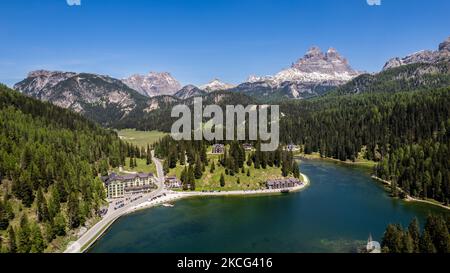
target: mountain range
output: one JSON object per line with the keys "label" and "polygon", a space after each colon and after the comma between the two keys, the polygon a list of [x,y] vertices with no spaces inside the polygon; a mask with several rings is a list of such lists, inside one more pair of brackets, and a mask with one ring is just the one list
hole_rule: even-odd
{"label": "mountain range", "polygon": [[383,70],[388,70],[388,69],[410,64],[419,63],[429,63],[448,62],[450,59],[450,36],[446,40],[440,43],[437,51],[425,50],[420,51],[416,53],[414,53],[402,58],[396,57],[391,59],[387,62],[383,68]]}
{"label": "mountain range", "polygon": [[206,96],[211,93],[224,91],[231,94],[242,94],[250,97],[259,102],[268,102],[287,99],[306,99],[327,94],[353,94],[382,91],[386,92],[417,89],[433,87],[448,86],[450,81],[449,76],[450,37],[440,44],[438,51],[424,51],[401,58],[397,57],[388,61],[381,72],[372,74],[358,72],[351,67],[348,61],[332,48],[323,53],[318,47],[311,47],[304,56],[287,68],[274,75],[261,77],[250,76],[247,81],[236,86],[225,83],[217,79],[199,87],[192,85],[181,87],[180,83],[167,72],[151,72],[146,75],[136,75],[120,80],[107,76],[94,74],[41,70],[30,72],[27,78],[15,85],[14,89],[28,95],[80,113],[106,126],[112,126],[123,120],[129,120],[173,104],[197,96]]}

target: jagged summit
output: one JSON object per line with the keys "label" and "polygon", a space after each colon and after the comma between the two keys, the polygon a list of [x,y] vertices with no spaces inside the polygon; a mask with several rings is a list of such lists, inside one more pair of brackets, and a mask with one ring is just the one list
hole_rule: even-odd
{"label": "jagged summit", "polygon": [[383,71],[389,69],[405,65],[417,63],[435,63],[443,61],[450,61],[450,36],[445,40],[439,44],[437,51],[424,50],[414,53],[402,58],[398,57],[393,58],[388,61],[383,67]]}
{"label": "jagged summit", "polygon": [[293,81],[305,83],[319,83],[325,81],[335,81],[341,83],[348,81],[360,74],[352,68],[344,57],[342,57],[336,49],[330,48],[325,54],[318,46],[313,46],[307,51],[305,55],[296,62],[289,68],[284,70],[273,76],[258,77],[254,76],[249,77],[249,82],[254,82],[265,81],[273,85],[274,84],[278,85],[287,81]]}
{"label": "jagged summit", "polygon": [[204,85],[200,86],[200,88],[208,92],[210,92],[222,90],[227,90],[232,88],[236,86],[235,85],[222,82],[220,79],[216,78]]}
{"label": "jagged summit", "polygon": [[305,55],[305,56],[292,65],[292,67],[300,71],[307,73],[321,73],[333,75],[333,74],[340,73],[357,74],[357,72],[351,68],[348,62],[345,58],[341,56],[337,50],[333,48],[329,48],[327,52],[323,53],[319,47],[311,47]]}
{"label": "jagged summit", "polygon": [[144,95],[150,97],[161,95],[171,95],[178,91],[181,87],[180,83],[168,72],[150,72],[146,75],[135,74],[122,80],[126,85]]}

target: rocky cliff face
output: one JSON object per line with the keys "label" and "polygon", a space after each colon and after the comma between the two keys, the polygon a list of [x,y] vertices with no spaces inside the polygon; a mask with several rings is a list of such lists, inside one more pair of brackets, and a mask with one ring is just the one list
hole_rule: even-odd
{"label": "rocky cliff face", "polygon": [[347,60],[338,53],[334,48],[330,48],[325,54],[317,47],[311,47],[307,53],[290,67],[281,71],[275,75],[262,77],[250,76],[246,83],[240,85],[232,90],[247,93],[253,95],[259,95],[272,97],[305,98],[316,96],[336,86],[346,83],[360,74],[360,73],[351,68]]}
{"label": "rocky cliff face", "polygon": [[185,99],[187,99],[191,97],[202,96],[206,94],[206,92],[200,89],[193,85],[187,85],[180,90],[174,94],[174,97],[184,100]]}
{"label": "rocky cliff face", "polygon": [[39,70],[28,73],[28,77],[14,86],[15,89],[25,94],[39,99],[44,101],[48,101],[63,108],[67,108],[79,113],[83,114],[104,125],[109,125],[111,120],[121,119],[140,105],[145,103],[147,98],[141,95],[127,86],[119,80],[106,76],[94,74]]}
{"label": "rocky cliff face", "polygon": [[150,97],[162,95],[172,95],[179,90],[180,90],[181,86],[179,82],[169,73],[165,72],[160,73],[156,72],[151,72],[146,75],[139,75],[137,74],[130,77],[122,80],[127,86],[137,91],[141,94]]}
{"label": "rocky cliff face", "polygon": [[440,62],[450,61],[450,37],[449,37],[440,44],[437,51],[424,50],[414,53],[402,58],[396,57],[391,59],[384,65],[383,70],[386,70],[404,65],[412,64],[417,63],[423,63],[434,64]]}

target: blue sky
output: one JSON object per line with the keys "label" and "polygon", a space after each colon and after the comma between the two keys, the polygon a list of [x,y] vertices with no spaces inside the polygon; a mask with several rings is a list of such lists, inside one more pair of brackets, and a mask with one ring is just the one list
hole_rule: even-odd
{"label": "blue sky", "polygon": [[144,74],[150,71],[169,71],[183,84],[202,84],[216,77],[228,82],[239,83],[252,74],[259,75],[273,74],[286,67],[303,55],[310,46],[317,45],[324,50],[332,46],[349,59],[351,65],[358,70],[379,71],[386,60],[394,56],[403,56],[422,49],[436,49],[439,43],[450,35],[450,0],[381,0],[381,6],[369,6],[365,0],[307,0],[303,1],[275,0],[82,0],[80,6],[69,6],[65,0],[7,0],[1,2],[0,31],[0,81],[10,85],[23,79],[28,71],[39,69],[62,70],[105,74],[120,78],[136,73]]}

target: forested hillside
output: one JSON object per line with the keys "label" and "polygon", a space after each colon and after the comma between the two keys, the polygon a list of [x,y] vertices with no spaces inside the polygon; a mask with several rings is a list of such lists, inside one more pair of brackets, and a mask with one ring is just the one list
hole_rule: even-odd
{"label": "forested hillside", "polygon": [[432,198],[442,202],[448,204],[450,196],[449,146],[450,134],[450,88],[436,90],[392,93],[372,93],[349,96],[327,97],[310,101],[286,103],[280,107],[286,115],[280,126],[282,142],[291,142],[304,145],[304,153],[318,152],[325,157],[330,157],[342,160],[354,160],[360,155],[367,159],[381,162],[375,171],[378,176],[384,179],[393,181],[394,186],[398,185],[410,195],[426,198]]}
{"label": "forested hillside", "polygon": [[343,95],[350,94],[371,93],[378,92],[389,93],[416,90],[430,90],[450,86],[450,63],[446,62],[442,62],[440,63],[417,63],[389,69],[376,74],[364,74],[357,77],[346,84],[345,84],[337,88],[326,95]]}
{"label": "forested hillside", "polygon": [[106,173],[109,167],[116,167],[124,162],[127,146],[121,142],[115,132],[106,130],[81,116],[64,109],[26,97],[4,86],[0,86],[0,221],[1,249],[10,252],[32,252],[53,251],[56,246],[55,239],[70,233],[71,230],[76,228],[95,215],[97,210],[104,201],[104,189],[97,173]]}
{"label": "forested hillside", "polygon": [[450,253],[450,238],[449,234],[450,226],[450,217],[442,215],[429,215],[426,220],[423,230],[421,231],[417,218],[413,219],[407,228],[403,228],[400,224],[391,224],[387,227],[382,240],[382,253]]}

